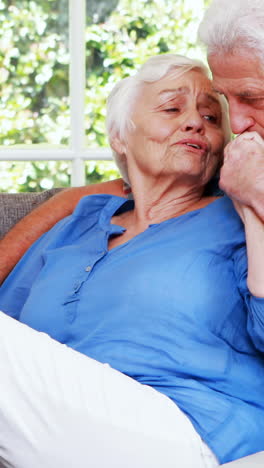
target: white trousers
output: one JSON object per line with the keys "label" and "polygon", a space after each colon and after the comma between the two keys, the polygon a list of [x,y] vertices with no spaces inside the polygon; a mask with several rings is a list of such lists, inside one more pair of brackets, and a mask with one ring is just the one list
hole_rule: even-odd
{"label": "white trousers", "polygon": [[164,468],[213,468],[218,466],[218,462],[208,447],[204,444],[188,419],[170,399],[148,386],[140,384],[105,364],[99,363],[53,340],[45,334],[35,331],[0,312],[0,466],[11,468]]}

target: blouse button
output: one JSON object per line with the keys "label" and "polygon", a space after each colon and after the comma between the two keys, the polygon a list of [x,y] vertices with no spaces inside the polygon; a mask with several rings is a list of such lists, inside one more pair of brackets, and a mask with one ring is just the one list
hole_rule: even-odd
{"label": "blouse button", "polygon": [[86,272],[90,272],[92,268],[91,266],[87,266],[85,269]]}

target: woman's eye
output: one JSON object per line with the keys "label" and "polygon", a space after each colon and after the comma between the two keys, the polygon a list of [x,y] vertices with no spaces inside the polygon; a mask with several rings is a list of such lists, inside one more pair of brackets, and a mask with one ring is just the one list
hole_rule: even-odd
{"label": "woman's eye", "polygon": [[205,114],[207,115],[203,115],[203,118],[208,121],[212,123],[216,123],[214,124],[218,123],[218,117],[215,115],[209,114]]}
{"label": "woman's eye", "polygon": [[176,113],[180,111],[180,109],[176,107],[172,107],[165,109],[165,112],[170,113]]}

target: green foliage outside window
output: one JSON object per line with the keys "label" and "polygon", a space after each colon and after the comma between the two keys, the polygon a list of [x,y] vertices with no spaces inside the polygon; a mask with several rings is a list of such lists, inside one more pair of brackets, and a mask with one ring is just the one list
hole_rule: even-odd
{"label": "green foliage outside window", "polygon": [[[69,95],[68,70],[69,57],[68,48],[68,0],[0,0],[0,144],[5,146],[38,144],[43,145],[67,145],[69,140]],[[105,104],[107,96],[116,82],[121,78],[129,75],[152,55],[167,52],[174,52],[197,56],[195,45],[195,35],[190,36],[198,21],[193,11],[187,8],[184,0],[94,0],[87,0],[86,56],[87,68],[86,104],[86,146],[91,147],[108,146],[105,131]],[[69,186],[69,165],[65,162],[0,162],[1,191],[18,191],[41,190],[55,186]],[[87,162],[87,183],[91,183],[114,178],[118,175],[112,162]]]}

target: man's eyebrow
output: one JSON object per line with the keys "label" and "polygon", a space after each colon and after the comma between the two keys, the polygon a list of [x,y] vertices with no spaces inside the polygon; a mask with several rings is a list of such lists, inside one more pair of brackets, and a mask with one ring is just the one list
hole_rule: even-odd
{"label": "man's eyebrow", "polygon": [[250,90],[247,90],[243,91],[236,93],[236,96],[239,97],[244,98],[248,98],[253,97],[258,95],[259,93],[258,91]]}

